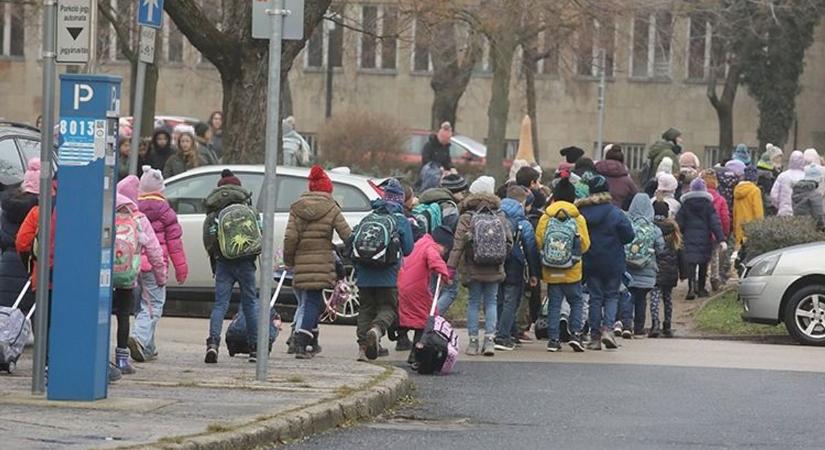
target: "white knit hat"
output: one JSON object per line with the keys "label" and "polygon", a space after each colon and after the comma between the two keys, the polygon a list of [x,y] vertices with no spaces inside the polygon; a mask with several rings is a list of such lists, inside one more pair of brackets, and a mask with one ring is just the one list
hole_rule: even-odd
{"label": "white knit hat", "polygon": [[657,185],[657,190],[665,192],[675,192],[678,186],[678,183],[676,179],[672,174],[668,173],[660,173],[657,177],[658,187]]}
{"label": "white knit hat", "polygon": [[478,194],[483,193],[490,194],[494,194],[495,190],[495,178],[488,176],[481,176],[472,183],[469,189],[471,194]]}

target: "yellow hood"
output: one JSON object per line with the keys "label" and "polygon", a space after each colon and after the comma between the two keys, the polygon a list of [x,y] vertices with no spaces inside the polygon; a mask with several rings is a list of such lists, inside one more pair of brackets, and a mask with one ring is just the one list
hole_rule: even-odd
{"label": "yellow hood", "polygon": [[735,187],[734,192],[734,199],[744,199],[750,196],[755,195],[761,195],[761,191],[757,185],[752,182],[747,181],[745,182],[741,182]]}
{"label": "yellow hood", "polygon": [[545,215],[548,215],[550,217],[554,217],[560,212],[558,211],[564,210],[567,215],[572,218],[577,218],[580,214],[578,208],[574,204],[564,201],[556,201],[546,208]]}

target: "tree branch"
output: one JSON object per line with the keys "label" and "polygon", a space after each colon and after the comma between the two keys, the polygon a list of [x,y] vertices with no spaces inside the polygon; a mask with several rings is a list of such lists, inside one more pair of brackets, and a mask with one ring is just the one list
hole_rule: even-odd
{"label": "tree branch", "polygon": [[109,2],[105,0],[98,0],[98,10],[101,14],[112,26],[114,28],[117,39],[118,46],[123,54],[132,64],[136,63],[137,57],[136,53],[131,47],[131,37],[129,31],[128,26],[119,20],[115,18],[115,13]]}
{"label": "tree branch", "polygon": [[[194,0],[165,0],[164,9],[174,22],[177,27],[187,38],[191,44],[223,74],[227,74],[237,71],[240,66],[239,58],[240,54],[238,50],[240,43],[236,42],[226,33],[219,31],[213,23],[204,13],[199,4]],[[251,26],[248,24],[232,24],[232,26]]]}

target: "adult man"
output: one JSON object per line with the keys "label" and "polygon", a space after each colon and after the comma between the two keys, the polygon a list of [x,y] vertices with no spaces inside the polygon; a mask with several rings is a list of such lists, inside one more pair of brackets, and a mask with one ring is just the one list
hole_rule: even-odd
{"label": "adult man", "polygon": [[432,134],[422,150],[422,168],[432,161],[441,166],[442,170],[449,171],[453,169],[452,161],[450,155],[450,141],[453,135],[453,131],[450,122],[445,121],[441,125],[439,129],[436,133]]}

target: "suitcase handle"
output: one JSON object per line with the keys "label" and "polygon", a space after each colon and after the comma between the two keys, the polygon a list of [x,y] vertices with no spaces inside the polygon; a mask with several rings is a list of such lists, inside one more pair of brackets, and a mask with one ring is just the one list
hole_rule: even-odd
{"label": "suitcase handle", "polygon": [[436,286],[432,303],[429,316],[434,316],[437,304],[437,301],[440,295],[442,279],[442,275],[438,275],[437,280]]}
{"label": "suitcase handle", "polygon": [[285,281],[286,275],[286,270],[283,270],[280,277],[278,284],[273,296],[272,297],[270,303],[270,309],[274,307],[277,299],[279,295]]}
{"label": "suitcase handle", "polygon": [[12,309],[17,309],[19,306],[22,300],[28,291],[31,285],[31,278],[29,278],[22,289],[12,307]]}

